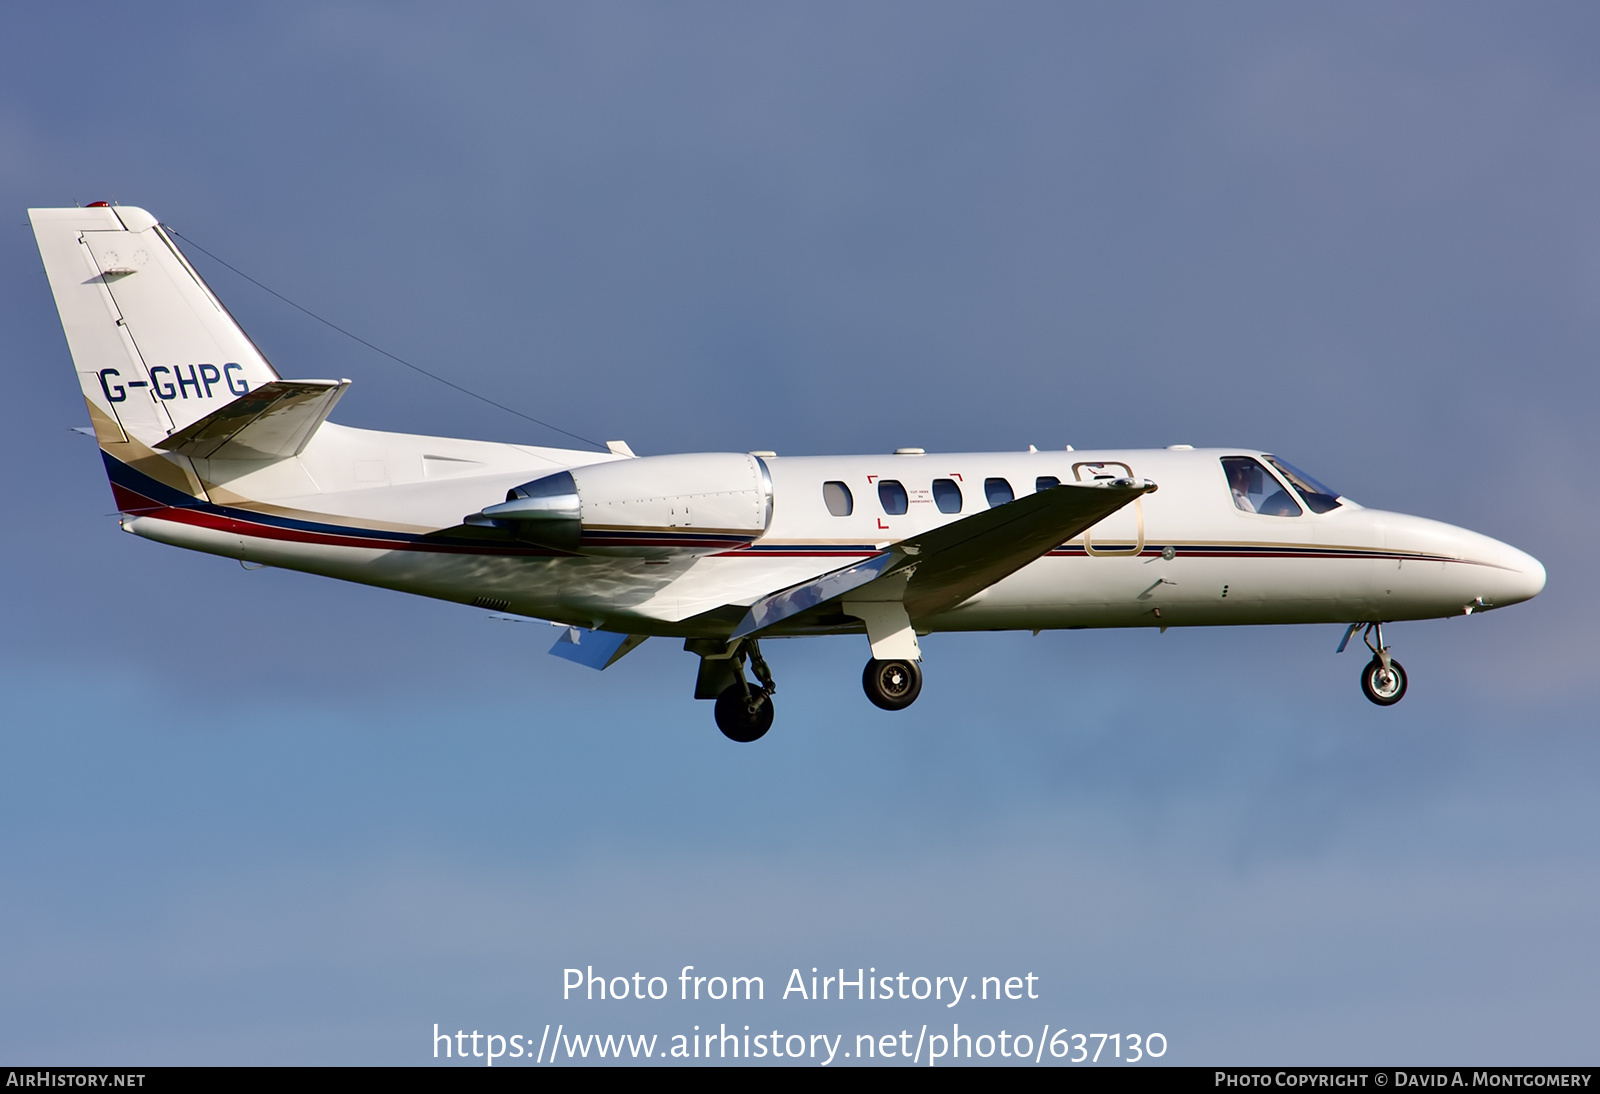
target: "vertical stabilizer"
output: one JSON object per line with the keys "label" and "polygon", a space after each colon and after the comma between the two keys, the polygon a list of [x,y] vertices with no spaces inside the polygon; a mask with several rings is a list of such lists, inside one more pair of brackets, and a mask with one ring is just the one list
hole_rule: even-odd
{"label": "vertical stabilizer", "polygon": [[126,446],[145,450],[262,385],[279,377],[152,216],[138,208],[99,206],[28,211],[96,434],[108,454],[132,454]]}

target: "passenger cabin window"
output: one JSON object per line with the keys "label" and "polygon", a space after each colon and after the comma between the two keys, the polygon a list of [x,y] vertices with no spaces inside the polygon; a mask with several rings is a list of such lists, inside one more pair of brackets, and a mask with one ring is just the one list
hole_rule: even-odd
{"label": "passenger cabin window", "polygon": [[840,517],[850,516],[853,511],[853,496],[845,483],[838,481],[828,481],[823,484],[823,496],[828,510],[832,515]]}
{"label": "passenger cabin window", "polygon": [[1040,476],[1036,478],[1035,487],[1036,492],[1052,488],[1057,487],[1061,484],[1059,478],[1055,476]]}
{"label": "passenger cabin window", "polygon": [[945,478],[932,480],[932,491],[937,507],[941,513],[952,514],[961,512],[963,500],[959,485],[951,479]]}
{"label": "passenger cabin window", "polygon": [[986,500],[991,508],[1008,503],[1014,500],[1014,493],[1011,486],[1005,478],[986,478],[984,485]]}
{"label": "passenger cabin window", "polygon": [[1340,506],[1338,494],[1279,458],[1268,454],[1265,459],[1284,477],[1299,494],[1301,498],[1312,511],[1320,515]]}
{"label": "passenger cabin window", "polygon": [[878,487],[878,493],[883,510],[888,515],[904,515],[908,509],[908,495],[902,484],[895,480],[880,480]]}
{"label": "passenger cabin window", "polygon": [[1264,515],[1294,517],[1302,514],[1301,508],[1280,484],[1257,460],[1247,457],[1223,457],[1222,462],[1234,505],[1242,511]]}

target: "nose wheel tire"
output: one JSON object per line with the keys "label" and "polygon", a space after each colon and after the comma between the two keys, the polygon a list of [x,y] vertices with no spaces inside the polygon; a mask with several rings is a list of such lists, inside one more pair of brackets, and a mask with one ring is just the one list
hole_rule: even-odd
{"label": "nose wheel tire", "polygon": [[759,688],[750,688],[747,696],[745,687],[735,684],[722,691],[715,703],[714,714],[717,725],[723,734],[731,740],[742,743],[749,743],[760,739],[772,726],[775,713],[771,698]]}
{"label": "nose wheel tire", "polygon": [[1398,661],[1390,658],[1388,668],[1384,668],[1381,660],[1376,657],[1361,670],[1361,686],[1364,694],[1372,703],[1382,706],[1390,706],[1400,701],[1406,692],[1407,684],[1406,673]]}
{"label": "nose wheel tire", "polygon": [[881,709],[893,711],[909,707],[921,693],[922,675],[919,665],[915,661],[873,659],[866,665],[863,675],[863,688],[870,701]]}

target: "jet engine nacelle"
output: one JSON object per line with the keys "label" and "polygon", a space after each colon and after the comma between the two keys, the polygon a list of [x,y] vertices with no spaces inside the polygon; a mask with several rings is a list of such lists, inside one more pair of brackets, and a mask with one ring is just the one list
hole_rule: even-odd
{"label": "jet engine nacelle", "polygon": [[633,458],[584,466],[536,479],[508,491],[506,502],[485,508],[474,520],[512,529],[523,540],[556,549],[591,555],[654,557],[707,554],[743,547],[767,531],[772,515],[772,483],[764,461],[748,454],[714,453]]}

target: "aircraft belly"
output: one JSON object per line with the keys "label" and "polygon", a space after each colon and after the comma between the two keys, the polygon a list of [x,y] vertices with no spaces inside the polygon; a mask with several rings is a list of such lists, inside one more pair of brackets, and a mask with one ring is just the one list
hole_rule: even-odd
{"label": "aircraft belly", "polygon": [[951,610],[923,622],[933,630],[955,630],[1309,623],[1421,617],[1440,614],[1437,599],[1396,598],[1397,583],[1385,578],[1397,568],[1392,559],[1201,557],[1147,555],[1143,557],[1115,558],[1058,555],[1045,558]]}
{"label": "aircraft belly", "polygon": [[[934,630],[963,630],[1314,623],[1425,618],[1458,612],[1460,595],[1442,563],[1390,560],[1157,558],[1052,558],[1036,563],[953,609],[917,623]],[[479,602],[522,614],[627,627],[632,633],[721,633],[719,624],[703,628],[682,625],[693,615],[808,578],[818,564],[810,560],[767,560],[742,557],[675,560],[664,565],[633,559],[516,556],[324,546],[245,537],[174,526],[176,530],[152,537],[196,549],[452,601]]]}
{"label": "aircraft belly", "polygon": [[466,551],[415,550],[309,542],[245,535],[227,527],[204,526],[156,517],[128,517],[123,522],[127,531],[175,546],[328,577],[545,618],[591,623],[627,615],[630,607],[651,598],[670,578],[665,567],[646,567],[643,561],[495,554]]}

